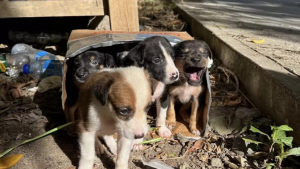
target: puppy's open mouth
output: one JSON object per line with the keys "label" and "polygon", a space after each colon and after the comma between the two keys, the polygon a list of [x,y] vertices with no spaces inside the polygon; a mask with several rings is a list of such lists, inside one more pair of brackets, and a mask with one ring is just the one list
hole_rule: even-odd
{"label": "puppy's open mouth", "polygon": [[202,79],[205,73],[206,69],[205,67],[200,67],[188,66],[185,70],[185,75],[188,79],[188,82],[191,84],[200,84],[202,81]]}

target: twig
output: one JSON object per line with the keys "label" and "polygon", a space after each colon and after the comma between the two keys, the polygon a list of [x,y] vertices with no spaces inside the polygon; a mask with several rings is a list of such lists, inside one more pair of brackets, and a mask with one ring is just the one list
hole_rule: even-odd
{"label": "twig", "polygon": [[[237,82],[237,85],[233,83],[237,89],[243,96],[245,98],[246,98],[247,101],[257,110],[259,109],[250,101],[250,99],[240,90],[238,84],[239,86],[238,80],[235,78],[237,78],[235,74],[233,74],[234,77]],[[224,70],[224,67],[219,66],[218,69],[220,69],[224,71],[226,68]],[[227,72],[231,71],[233,73],[231,70],[227,69],[228,70],[230,70]]]}
{"label": "twig", "polygon": [[225,73],[227,72],[231,74],[234,78],[236,83],[236,89],[234,93],[238,94],[239,90],[239,82],[237,77],[234,72],[224,67],[220,66],[219,66],[216,68],[223,70],[223,71],[228,78],[229,76]]}
{"label": "twig", "polygon": [[5,109],[0,111],[0,115],[1,114],[7,111],[13,107],[11,106],[10,106]]}
{"label": "twig", "polygon": [[184,157],[188,154],[189,150],[191,147],[191,142],[189,142],[188,145],[186,152],[181,156],[179,157],[170,158],[164,159],[162,160],[168,160],[175,159],[179,159]]}

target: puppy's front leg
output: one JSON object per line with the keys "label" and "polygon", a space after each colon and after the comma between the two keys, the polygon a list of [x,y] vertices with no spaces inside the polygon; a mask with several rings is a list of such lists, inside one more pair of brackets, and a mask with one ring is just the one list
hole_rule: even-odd
{"label": "puppy's front leg", "polygon": [[168,128],[171,129],[173,129],[175,127],[176,123],[176,119],[175,108],[174,109],[175,105],[175,99],[172,95],[170,99],[170,104],[167,111],[167,119],[166,123]]}
{"label": "puppy's front leg", "polygon": [[81,131],[79,135],[80,153],[81,155],[78,169],[91,169],[93,168],[95,153],[95,137],[96,131]]}
{"label": "puppy's front leg", "polygon": [[103,138],[106,144],[110,150],[112,154],[113,153],[115,155],[117,155],[117,144],[114,138],[113,139],[113,135],[106,135],[104,136],[103,137]]}
{"label": "puppy's front leg", "polygon": [[170,130],[166,126],[166,116],[169,103],[169,96],[165,97],[167,98],[157,98],[156,101],[157,111],[156,126],[159,127],[159,135],[162,137],[170,137],[172,134]]}
{"label": "puppy's front leg", "polygon": [[130,154],[131,148],[132,145],[134,140],[125,138],[124,136],[120,135],[118,135],[118,142],[117,155],[117,159],[115,169],[128,169],[128,162]]}
{"label": "puppy's front leg", "polygon": [[195,97],[194,95],[192,105],[192,110],[190,118],[189,127],[190,127],[190,131],[195,135],[200,135],[200,131],[197,128],[197,122],[200,116],[198,113],[199,102],[198,101],[198,97]]}

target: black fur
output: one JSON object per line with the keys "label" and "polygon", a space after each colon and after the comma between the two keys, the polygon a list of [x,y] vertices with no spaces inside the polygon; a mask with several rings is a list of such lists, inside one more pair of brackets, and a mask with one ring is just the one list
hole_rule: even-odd
{"label": "black fur", "polygon": [[[166,38],[158,36],[155,36],[148,38],[138,44],[132,49],[129,52],[122,60],[120,64],[124,67],[135,65],[140,67],[144,67],[149,73],[151,77],[161,82],[165,82],[167,76],[166,73],[166,60],[161,49],[160,44],[165,48],[167,54],[168,53],[172,58],[173,60],[174,56],[174,52],[172,47],[168,40]],[[155,61],[159,60],[159,62]]]}
{"label": "black fur", "polygon": [[[96,71],[101,69],[101,65],[108,68],[113,67],[115,66],[115,62],[113,56],[105,53],[101,53],[96,51],[88,51],[81,54],[70,59],[67,63],[68,66],[66,78],[66,83],[67,101],[69,106],[70,106],[74,105],[77,101],[78,95],[78,91],[79,91],[78,87],[75,83],[81,84]],[[92,56],[94,59],[90,60]],[[95,64],[91,63],[94,61],[94,63],[98,62]]]}

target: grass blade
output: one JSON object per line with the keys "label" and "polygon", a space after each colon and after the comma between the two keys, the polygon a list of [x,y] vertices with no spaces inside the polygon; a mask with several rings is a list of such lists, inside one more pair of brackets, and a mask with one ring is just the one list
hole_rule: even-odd
{"label": "grass blade", "polygon": [[162,140],[162,138],[160,137],[155,139],[144,141],[138,144],[145,144],[157,142]]}

